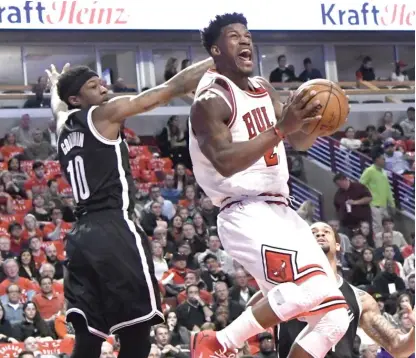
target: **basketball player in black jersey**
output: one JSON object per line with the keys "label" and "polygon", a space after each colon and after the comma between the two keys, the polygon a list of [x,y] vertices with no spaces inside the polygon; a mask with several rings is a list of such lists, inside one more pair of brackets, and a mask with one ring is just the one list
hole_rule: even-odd
{"label": "basketball player in black jersey", "polygon": [[58,155],[62,171],[71,186],[76,204],[76,215],[78,219],[72,231],[68,234],[66,247],[68,262],[65,280],[65,297],[68,301],[67,320],[73,324],[76,334],[73,358],[99,358],[102,341],[111,333],[118,333],[121,345],[120,358],[147,358],[150,348],[150,327],[163,321],[157,282],[154,276],[154,269],[147,238],[133,221],[135,187],[129,165],[128,147],[119,129],[127,117],[150,110],[169,101],[174,97],[184,95],[194,89],[205,71],[214,64],[210,59],[187,68],[165,83],[135,96],[121,96],[108,100],[106,88],[101,85],[97,74],[86,66],[70,68],[66,66],[60,75],[53,65],[48,73],[52,86],[52,109],[57,121],[58,137]]}
{"label": "basketball player in black jersey", "polygon": [[[345,335],[331,351],[325,356],[328,358],[352,358],[354,341],[357,332],[357,328],[361,327],[367,335],[371,338],[379,345],[385,348],[393,357],[408,357],[415,352],[415,334],[414,327],[408,334],[402,334],[389,323],[382,315],[375,300],[367,293],[349,284],[337,275],[340,290],[344,296],[349,307],[348,311],[350,319],[350,325]],[[311,226],[312,231],[318,243],[326,255],[336,275],[337,273],[337,254],[341,249],[339,237],[328,224],[320,222]],[[307,330],[306,323],[298,320],[293,320],[288,322],[282,323],[278,326],[276,341],[278,348],[280,358],[287,358],[294,342],[298,340]],[[408,307],[409,316],[413,323],[415,318],[410,306]],[[258,297],[252,297],[253,302],[257,300],[262,296],[259,292]]]}

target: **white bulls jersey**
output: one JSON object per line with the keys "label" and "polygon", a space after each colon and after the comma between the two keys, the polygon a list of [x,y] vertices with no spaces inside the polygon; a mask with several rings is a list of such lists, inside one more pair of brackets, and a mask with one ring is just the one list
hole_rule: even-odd
{"label": "white bulls jersey", "polygon": [[[190,122],[189,137],[190,153],[193,164],[193,171],[196,179],[200,186],[211,199],[214,205],[219,206],[226,197],[239,198],[246,196],[256,196],[263,193],[280,194],[289,197],[288,179],[289,175],[284,143],[280,142],[278,146],[272,148],[252,166],[227,178],[218,173],[211,163],[200,150],[198,143],[193,133]],[[230,108],[232,113],[228,123],[232,136],[233,142],[250,141],[262,132],[276,124],[275,111],[270,97],[266,90],[253,78],[249,79],[251,86],[256,91],[248,92],[240,89],[229,79],[214,71],[210,70],[205,73],[198,86],[195,98],[204,92],[209,91],[222,97]]]}

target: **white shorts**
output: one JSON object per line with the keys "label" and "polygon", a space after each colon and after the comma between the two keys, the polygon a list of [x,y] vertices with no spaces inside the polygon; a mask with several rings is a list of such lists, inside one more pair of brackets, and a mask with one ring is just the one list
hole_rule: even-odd
{"label": "white shorts", "polygon": [[326,275],[331,279],[329,284],[333,285],[333,295],[329,297],[318,307],[309,313],[313,315],[337,308],[336,301],[346,303],[337,286],[337,280],[326,256],[316,241],[308,224],[293,210],[289,207],[286,198],[275,196],[259,196],[240,200],[231,198],[224,201],[219,214],[217,225],[220,240],[225,250],[232,258],[240,263],[256,280],[264,295],[275,286],[281,283],[288,282],[301,283],[316,275]]}

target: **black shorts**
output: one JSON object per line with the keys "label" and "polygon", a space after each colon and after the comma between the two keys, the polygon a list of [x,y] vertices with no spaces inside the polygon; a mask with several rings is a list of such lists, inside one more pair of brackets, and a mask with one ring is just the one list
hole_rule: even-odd
{"label": "black shorts", "polygon": [[68,303],[67,316],[69,322],[73,314],[79,314],[83,316],[90,332],[104,338],[110,333],[114,332],[124,327],[143,322],[147,324],[157,324],[163,322],[158,283],[154,275],[153,261],[147,236],[130,220],[124,219],[121,211],[113,210],[106,210],[85,215],[74,225],[74,229],[68,234],[66,248],[68,261],[64,284],[66,298]]}

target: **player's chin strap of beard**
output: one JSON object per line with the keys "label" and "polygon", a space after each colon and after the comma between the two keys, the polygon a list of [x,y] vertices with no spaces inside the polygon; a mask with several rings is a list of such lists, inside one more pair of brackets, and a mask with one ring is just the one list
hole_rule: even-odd
{"label": "player's chin strap of beard", "polygon": [[69,97],[78,95],[81,88],[87,81],[93,77],[98,77],[98,75],[95,71],[89,70],[88,70],[77,76],[73,83],[72,83],[64,93],[62,93],[62,98],[61,98],[64,102],[68,103],[68,101]]}

